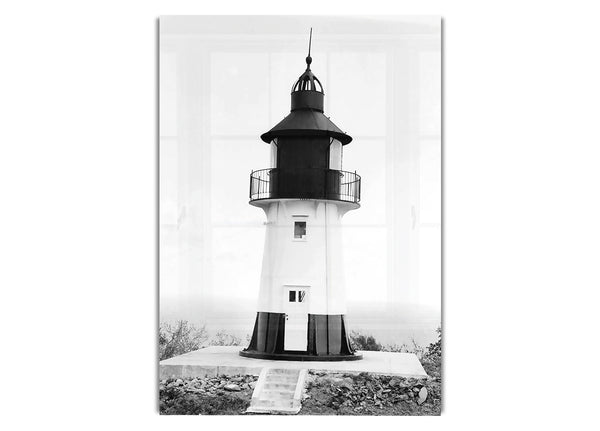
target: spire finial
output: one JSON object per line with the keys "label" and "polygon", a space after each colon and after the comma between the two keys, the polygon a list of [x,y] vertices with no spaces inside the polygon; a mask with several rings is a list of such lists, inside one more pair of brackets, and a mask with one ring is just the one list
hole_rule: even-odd
{"label": "spire finial", "polygon": [[312,61],[312,59],[310,55],[312,38],[312,28],[311,26],[310,31],[309,41],[308,56],[306,57],[307,69],[308,70],[310,70],[310,65]]}

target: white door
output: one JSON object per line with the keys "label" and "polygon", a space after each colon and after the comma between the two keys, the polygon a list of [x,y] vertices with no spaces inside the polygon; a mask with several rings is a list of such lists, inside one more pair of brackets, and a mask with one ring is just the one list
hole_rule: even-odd
{"label": "white door", "polygon": [[284,341],[284,350],[303,351],[307,351],[308,315],[308,286],[285,286],[286,291],[284,297],[284,308],[286,315]]}

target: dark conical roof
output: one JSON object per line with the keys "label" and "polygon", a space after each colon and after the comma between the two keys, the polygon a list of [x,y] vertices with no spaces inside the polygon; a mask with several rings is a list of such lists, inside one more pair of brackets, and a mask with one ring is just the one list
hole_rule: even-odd
{"label": "dark conical roof", "polygon": [[285,136],[329,136],[339,140],[344,146],[352,141],[352,137],[346,134],[342,131],[328,118],[322,112],[312,109],[299,109],[293,111],[269,131],[260,136],[264,142],[269,143],[275,138]]}
{"label": "dark conical roof", "polygon": [[287,136],[328,136],[337,139],[344,145],[351,142],[353,138],[341,130],[323,113],[324,99],[324,93],[322,84],[309,68],[312,61],[310,53],[306,59],[307,66],[306,70],[298,79],[292,88],[291,97],[291,113],[269,131],[260,136],[263,141],[269,143],[275,138]]}

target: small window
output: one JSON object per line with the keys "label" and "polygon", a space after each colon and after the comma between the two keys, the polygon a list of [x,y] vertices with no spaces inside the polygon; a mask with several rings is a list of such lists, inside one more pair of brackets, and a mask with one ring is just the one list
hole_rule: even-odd
{"label": "small window", "polygon": [[304,221],[295,221],[294,224],[294,239],[305,239],[306,237],[306,222]]}
{"label": "small window", "polygon": [[289,302],[296,302],[296,291],[294,290],[290,290],[289,293]]}
{"label": "small window", "polygon": [[304,298],[305,298],[306,291],[302,290],[300,291],[298,291],[298,302],[304,302]]}

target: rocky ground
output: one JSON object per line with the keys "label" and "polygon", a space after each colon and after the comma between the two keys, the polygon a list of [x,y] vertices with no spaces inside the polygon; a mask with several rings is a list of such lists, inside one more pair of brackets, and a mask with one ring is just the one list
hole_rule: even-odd
{"label": "rocky ground", "polygon": [[171,415],[230,415],[243,414],[249,405],[252,394],[258,377],[249,375],[243,376],[222,376],[201,378],[173,379],[161,380],[159,387],[159,406],[160,414]]}
{"label": "rocky ground", "polygon": [[[423,361],[423,365],[430,377],[426,379],[415,379],[375,375],[364,373],[358,375],[312,371],[308,375],[306,391],[300,413],[304,415],[439,415],[441,411],[441,379],[439,362],[433,363]],[[159,384],[160,414],[191,415],[232,415],[243,414],[249,405],[253,390],[257,380],[257,376],[220,376],[216,377],[162,380]]]}
{"label": "rocky ground", "polygon": [[300,414],[311,415],[441,415],[441,354],[436,352],[421,358],[421,362],[428,375],[428,379],[416,379],[368,374],[362,373],[358,375],[329,373],[312,371],[309,374],[305,396]]}
{"label": "rocky ground", "polygon": [[374,375],[363,373],[358,375],[311,372],[308,379],[306,394],[300,414],[311,415],[439,415],[441,410],[441,382],[434,378],[422,379],[416,379]]}

